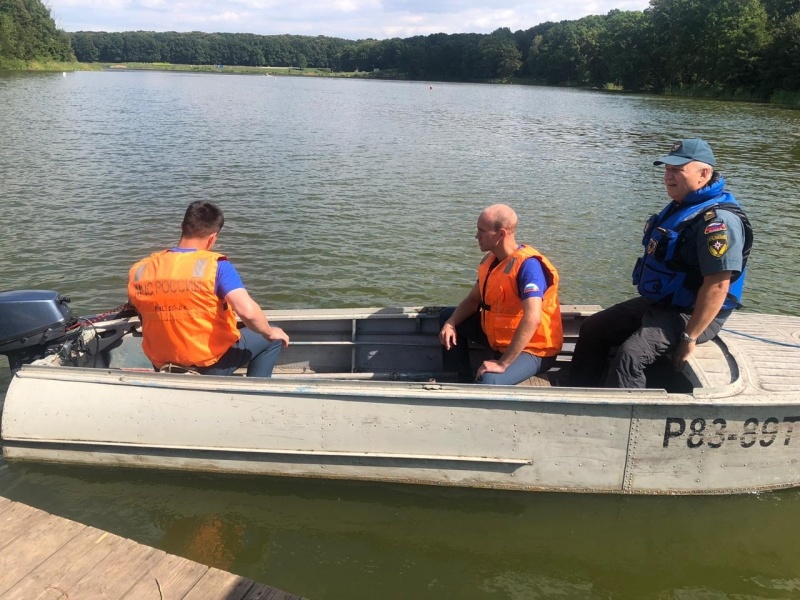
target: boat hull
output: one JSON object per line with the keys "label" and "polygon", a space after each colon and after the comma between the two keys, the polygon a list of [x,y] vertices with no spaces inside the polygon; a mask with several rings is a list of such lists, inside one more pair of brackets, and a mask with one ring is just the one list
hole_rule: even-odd
{"label": "boat hull", "polygon": [[794,433],[800,414],[794,405],[722,404],[656,390],[587,390],[564,388],[493,388],[455,384],[354,381],[261,380],[131,372],[108,369],[60,369],[27,365],[15,375],[4,406],[2,429],[5,458],[97,465],[143,467],[268,475],[332,478],[501,489],[639,494],[695,494],[744,492],[800,485],[800,433]]}

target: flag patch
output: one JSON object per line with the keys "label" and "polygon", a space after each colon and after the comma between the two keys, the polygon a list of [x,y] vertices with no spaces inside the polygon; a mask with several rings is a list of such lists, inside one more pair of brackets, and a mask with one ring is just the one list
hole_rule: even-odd
{"label": "flag patch", "polygon": [[726,231],[727,227],[725,223],[712,223],[705,227],[704,233],[707,234],[713,233],[721,231]]}

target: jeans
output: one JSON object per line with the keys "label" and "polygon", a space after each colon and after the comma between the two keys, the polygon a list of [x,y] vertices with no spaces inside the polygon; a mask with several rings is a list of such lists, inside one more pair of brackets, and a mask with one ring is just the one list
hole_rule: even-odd
{"label": "jeans", "polygon": [[[481,326],[480,313],[475,313],[464,321],[456,326],[457,344],[449,350],[442,349],[443,368],[447,371],[456,371],[460,382],[472,382],[489,385],[515,385],[537,374],[549,370],[556,362],[556,357],[539,357],[523,351],[506,369],[503,373],[486,373],[476,380],[469,356],[469,340],[486,348],[490,347],[487,337]],[[440,329],[455,310],[455,307],[447,307],[441,311],[439,319]],[[498,359],[502,354],[494,350],[494,359]]]}
{"label": "jeans", "polygon": [[247,377],[270,378],[283,346],[281,340],[273,341],[267,340],[261,335],[246,328],[241,328],[241,338],[223,354],[215,364],[205,367],[198,367],[197,371],[203,374],[214,375],[231,375],[237,369],[247,363]]}

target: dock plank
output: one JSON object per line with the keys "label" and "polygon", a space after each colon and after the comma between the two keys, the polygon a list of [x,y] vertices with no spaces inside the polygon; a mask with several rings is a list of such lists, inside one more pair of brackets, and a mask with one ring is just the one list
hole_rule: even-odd
{"label": "dock plank", "polygon": [[82,526],[75,522],[64,520],[53,522],[39,514],[33,519],[27,519],[26,523],[30,524],[24,533],[16,537],[6,550],[0,553],[0,594],[5,593],[38,566],[49,558],[79,533]]}
{"label": "dock plank", "polygon": [[225,600],[242,600],[254,585],[253,581],[234,574],[211,567],[186,595],[183,600],[215,600],[219,598],[225,598]]}
{"label": "dock plank", "polygon": [[298,596],[239,576],[152,548],[107,532],[44,512],[0,497],[0,600],[44,600],[73,598],[147,600],[303,600]]}
{"label": "dock plank", "polygon": [[69,589],[71,597],[82,598],[92,598],[93,600],[118,599],[130,589],[132,585],[140,579],[167,555],[162,551],[138,544],[122,537],[121,542],[104,558],[97,564],[73,587]]}
{"label": "dock plank", "polygon": [[210,567],[173,555],[167,555],[151,569],[145,573],[133,587],[121,597],[132,600],[147,600],[151,598],[155,600],[162,598],[184,598],[187,594],[202,577]]}
{"label": "dock plank", "polygon": [[66,593],[74,586],[115,548],[121,544],[122,538],[85,525],[83,530],[48,559],[32,570],[26,578],[0,597],[4,600],[26,600],[53,597],[48,590],[59,590]]}
{"label": "dock plank", "polygon": [[11,543],[15,538],[27,529],[36,518],[37,513],[35,509],[22,504],[18,504],[7,509],[0,517],[0,552],[7,545]]}
{"label": "dock plank", "polygon": [[242,600],[291,600],[290,596],[286,596],[286,593],[271,587],[260,584],[256,584]]}

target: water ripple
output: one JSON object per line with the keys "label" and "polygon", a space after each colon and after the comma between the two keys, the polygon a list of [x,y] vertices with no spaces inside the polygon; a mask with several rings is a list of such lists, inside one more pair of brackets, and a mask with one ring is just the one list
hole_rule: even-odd
{"label": "water ripple", "polygon": [[800,114],[757,105],[526,87],[283,78],[276,82],[257,77],[125,72],[3,77],[0,89],[0,177],[6,216],[0,248],[6,258],[3,288],[55,288],[72,295],[78,311],[103,309],[124,299],[127,269],[137,258],[176,242],[181,214],[190,200],[209,199],[223,206],[227,222],[218,246],[236,263],[253,295],[265,306],[284,307],[446,304],[458,301],[472,284],[480,254],[473,238],[477,213],[490,202],[509,202],[521,216],[519,239],[540,247],[560,266],[563,280],[562,301],[606,304],[630,296],[629,270],[638,252],[638,232],[645,217],[665,203],[660,171],[651,162],[676,138],[699,134],[712,141],[730,188],[746,207],[757,229],[746,303],[755,310],[799,313],[796,233],[800,219],[794,207],[800,182]]}

